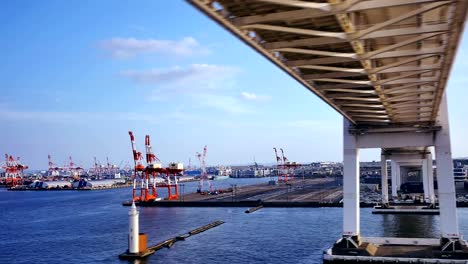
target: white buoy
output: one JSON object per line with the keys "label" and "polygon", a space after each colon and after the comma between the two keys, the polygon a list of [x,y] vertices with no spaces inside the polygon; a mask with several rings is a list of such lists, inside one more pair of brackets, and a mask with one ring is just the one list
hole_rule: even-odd
{"label": "white buoy", "polygon": [[129,239],[128,252],[136,254],[139,253],[139,212],[138,212],[134,202],[133,202],[129,212],[128,214],[129,216]]}

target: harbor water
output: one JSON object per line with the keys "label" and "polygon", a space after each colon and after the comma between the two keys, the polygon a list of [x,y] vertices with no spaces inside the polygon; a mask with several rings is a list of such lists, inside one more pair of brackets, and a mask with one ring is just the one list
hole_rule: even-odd
{"label": "harbor water", "polygon": [[[321,252],[339,238],[342,225],[342,208],[265,208],[250,214],[244,214],[245,208],[161,208],[149,207],[140,209],[140,232],[147,232],[150,245],[217,220],[225,221],[225,224],[177,243],[171,249],[162,249],[140,263],[321,263]],[[81,192],[66,191],[58,192],[10,192],[0,188],[0,263],[128,263],[118,259],[118,255],[126,250],[128,225],[127,220],[128,207],[121,206],[123,200],[129,200],[131,188]],[[361,209],[361,233],[365,236],[416,237],[439,237],[439,216],[385,215],[371,215],[371,209]],[[268,180],[231,179],[224,181],[214,182],[221,188],[236,184],[240,186]],[[464,234],[468,234],[468,208],[459,209],[459,218],[461,230]],[[197,182],[185,183],[186,192],[196,189]]]}

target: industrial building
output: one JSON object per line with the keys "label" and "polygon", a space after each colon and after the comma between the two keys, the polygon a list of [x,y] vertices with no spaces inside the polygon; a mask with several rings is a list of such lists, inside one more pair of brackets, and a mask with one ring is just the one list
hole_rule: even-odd
{"label": "industrial building", "polygon": [[30,188],[44,189],[59,188],[71,188],[72,186],[72,184],[68,181],[35,181],[27,186]]}
{"label": "industrial building", "polygon": [[111,187],[117,184],[124,184],[126,180],[122,179],[115,179],[97,180],[93,180],[87,181],[82,179],[82,180],[74,182],[73,184],[73,188],[78,188],[76,189],[83,188],[106,188]]}

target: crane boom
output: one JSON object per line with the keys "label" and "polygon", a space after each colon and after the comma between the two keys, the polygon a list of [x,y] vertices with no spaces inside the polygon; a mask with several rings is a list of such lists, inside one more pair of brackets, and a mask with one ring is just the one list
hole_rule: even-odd
{"label": "crane boom", "polygon": [[281,165],[281,159],[278,155],[277,150],[274,146],[273,149],[274,149],[277,163],[277,165]]}
{"label": "crane boom", "polygon": [[206,169],[206,161],[207,147],[206,144],[203,150],[203,154],[201,154],[197,152],[196,155],[200,162],[201,168],[201,173],[199,185],[198,192],[202,192],[203,187],[205,180],[208,183],[210,192],[213,192],[213,187],[211,182],[208,177]]}
{"label": "crane boom", "polygon": [[288,159],[284,156],[284,152],[282,148],[280,148],[282,154],[282,158],[284,163],[288,162]]}
{"label": "crane boom", "polygon": [[131,141],[132,148],[134,161],[135,165],[135,171],[143,171],[144,169],[144,167],[142,163],[141,164],[142,157],[142,153],[137,151],[136,146],[135,139],[133,134],[132,131],[129,131],[129,133]]}
{"label": "crane boom", "polygon": [[148,165],[151,164],[152,164],[156,161],[160,161],[152,151],[152,147],[150,143],[150,137],[151,136],[147,135],[145,137],[146,156],[146,161]]}

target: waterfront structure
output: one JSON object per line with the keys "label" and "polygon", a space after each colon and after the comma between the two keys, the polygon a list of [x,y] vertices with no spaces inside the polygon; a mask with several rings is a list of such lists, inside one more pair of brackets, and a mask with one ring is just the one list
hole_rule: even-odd
{"label": "waterfront structure", "polygon": [[23,184],[23,174],[24,170],[28,169],[28,166],[21,163],[20,161],[20,157],[15,158],[11,155],[5,154],[5,164],[0,167],[4,169],[5,169],[5,173],[3,177],[4,179],[1,181],[7,186],[14,187],[14,186]]}
{"label": "waterfront structure", "polygon": [[123,179],[116,179],[96,180],[86,180],[82,179],[79,181],[75,181],[72,186],[74,188],[109,188],[119,184],[125,184],[126,181]]}
{"label": "waterfront structure", "polygon": [[[219,176],[226,176],[228,177],[232,175],[232,171],[231,167],[227,166],[218,166],[216,167],[207,167],[206,170],[208,175]],[[201,169],[200,172],[199,171],[198,175],[201,175]],[[185,175],[185,170],[184,173]]]}
{"label": "waterfront structure", "polygon": [[467,176],[468,172],[467,168],[463,167],[456,167],[458,168],[454,168],[454,178],[455,182],[463,182],[467,180]]}
{"label": "waterfront structure", "polygon": [[[150,142],[150,135],[145,135],[146,162],[146,166],[143,165],[143,158],[142,153],[137,151],[136,146],[135,139],[133,132],[129,131],[129,133],[135,165],[134,169],[132,199],[138,202],[151,202],[160,199],[157,194],[157,188],[163,188],[167,189],[168,195],[167,200],[175,200],[179,199],[178,176],[183,175],[184,167],[182,163],[176,162],[172,162],[168,164],[168,167],[163,168],[161,163],[157,162],[160,161],[153,152]],[[164,179],[162,183],[158,180],[161,178]],[[139,189],[139,195],[137,192]]]}
{"label": "waterfront structure", "polygon": [[[399,253],[400,258],[395,258],[395,250],[383,250],[386,246],[405,245],[406,256],[411,256],[410,251],[419,249],[414,244],[425,245],[429,253],[422,256],[435,258],[466,257],[467,249],[458,228],[446,93],[446,85],[464,26],[468,9],[468,1],[462,0],[439,1],[427,0],[370,1],[334,0],[316,2],[295,0],[221,1],[187,0],[193,5],[257,51],[332,107],[344,117],[343,128],[344,183],[343,188],[343,230],[341,239],[324,255],[325,262],[372,261],[372,257],[380,257],[379,261],[404,261]],[[359,149],[374,148],[403,152],[424,151],[419,161],[425,172],[427,195],[430,196],[429,167],[432,158],[427,156],[429,148],[434,148],[437,166],[438,196],[440,212],[440,240],[408,239],[366,239],[361,237],[359,206]],[[394,157],[395,181],[400,181],[399,173],[402,163],[398,164],[398,157]],[[365,246],[371,244],[375,248],[371,249]]]}
{"label": "waterfront structure", "polygon": [[128,244],[128,252],[131,254],[138,254],[140,250],[139,249],[139,213],[136,207],[134,202],[133,202],[128,214],[129,216],[129,223]]}
{"label": "waterfront structure", "polygon": [[236,170],[234,175],[232,176],[235,178],[252,178],[265,177],[270,176],[271,172],[271,169],[267,168],[246,168],[248,169]]}
{"label": "waterfront structure", "polygon": [[48,176],[53,177],[51,178],[60,176],[60,170],[64,169],[60,167],[55,164],[52,159],[52,157],[49,153],[48,158]]}
{"label": "waterfront structure", "polygon": [[67,181],[63,181],[57,180],[59,181],[35,181],[28,185],[29,188],[48,189],[53,188],[71,188],[72,186],[71,182]]}
{"label": "waterfront structure", "polygon": [[205,146],[202,153],[196,153],[196,155],[200,163],[201,173],[199,181],[199,185],[197,191],[198,192],[202,192],[206,183],[208,188],[210,192],[213,192],[213,186],[211,181],[209,178],[206,168],[206,161],[207,147],[205,144]]}
{"label": "waterfront structure", "polygon": [[388,177],[387,160],[391,159],[391,180],[392,184],[391,195],[393,199],[397,199],[402,184],[407,182],[407,176],[409,168],[420,168],[421,172],[423,187],[425,201],[435,206],[435,200],[434,183],[432,163],[433,164],[432,155],[428,147],[417,147],[410,149],[403,149],[399,148],[393,149],[390,148],[382,150],[381,168],[382,204],[385,205],[389,205],[388,186]]}

